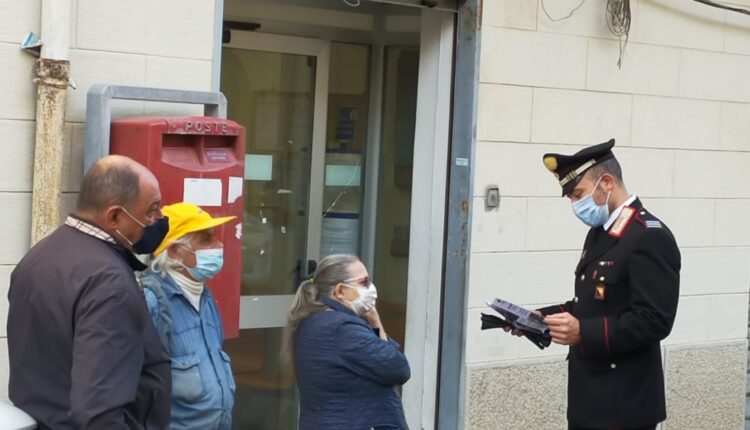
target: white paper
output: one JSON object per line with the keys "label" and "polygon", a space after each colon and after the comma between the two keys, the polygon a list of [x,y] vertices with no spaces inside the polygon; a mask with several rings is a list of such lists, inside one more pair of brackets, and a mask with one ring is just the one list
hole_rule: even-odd
{"label": "white paper", "polygon": [[491,302],[486,302],[490,307],[505,317],[506,320],[510,322],[515,326],[524,330],[542,334],[548,332],[548,327],[542,322],[542,317],[536,314],[531,311],[520,306],[504,300],[497,298]]}
{"label": "white paper", "polygon": [[228,203],[234,203],[238,198],[242,196],[243,192],[243,188],[244,180],[242,177],[229,177],[228,190]]}
{"label": "white paper", "polygon": [[244,172],[245,180],[249,180],[268,181],[272,180],[273,168],[273,155],[253,154],[246,154],[245,159]]}
{"label": "white paper", "polygon": [[183,201],[200,206],[222,206],[222,183],[221,179],[184,178],[184,184]]}

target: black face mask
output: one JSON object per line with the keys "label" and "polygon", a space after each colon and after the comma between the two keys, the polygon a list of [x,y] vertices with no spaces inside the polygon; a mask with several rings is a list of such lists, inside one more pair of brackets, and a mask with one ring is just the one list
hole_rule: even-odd
{"label": "black face mask", "polygon": [[144,231],[140,240],[132,244],[132,249],[135,254],[151,254],[157,249],[169,231],[169,226],[168,217],[164,216],[148,226],[144,227]]}

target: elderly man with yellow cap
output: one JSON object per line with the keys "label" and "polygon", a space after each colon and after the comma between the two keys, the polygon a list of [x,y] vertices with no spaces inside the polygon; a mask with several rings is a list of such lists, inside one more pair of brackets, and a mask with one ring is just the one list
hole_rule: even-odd
{"label": "elderly man with yellow cap", "polygon": [[161,342],[171,359],[172,392],[170,429],[230,430],[235,388],[229,358],[222,349],[223,331],[220,316],[213,297],[204,284],[221,270],[223,263],[223,246],[215,234],[215,228],[235,218],[231,217],[214,218],[195,204],[178,203],[162,208],[162,213],[169,218],[169,232],[154,254],[148,269],[140,278],[150,315],[156,326]]}

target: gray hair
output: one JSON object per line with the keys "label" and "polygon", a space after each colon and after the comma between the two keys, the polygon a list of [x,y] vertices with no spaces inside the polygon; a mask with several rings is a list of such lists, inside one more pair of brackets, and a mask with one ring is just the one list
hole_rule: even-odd
{"label": "gray hair", "polygon": [[166,249],[158,255],[151,258],[148,264],[149,268],[149,272],[156,273],[160,275],[163,278],[167,276],[167,270],[174,269],[181,267],[181,262],[169,256],[168,248],[175,244],[182,245],[186,245],[190,243],[193,233],[188,233],[181,237],[172,241],[167,249]]}
{"label": "gray hair", "polygon": [[311,315],[326,309],[326,305],[321,302],[319,298],[331,296],[336,286],[343,281],[352,278],[351,265],[360,261],[359,257],[348,254],[334,254],[325,257],[319,262],[315,271],[311,278],[304,281],[299,285],[287,315],[287,325],[285,329],[282,356],[286,362],[290,361],[294,336],[302,320]]}

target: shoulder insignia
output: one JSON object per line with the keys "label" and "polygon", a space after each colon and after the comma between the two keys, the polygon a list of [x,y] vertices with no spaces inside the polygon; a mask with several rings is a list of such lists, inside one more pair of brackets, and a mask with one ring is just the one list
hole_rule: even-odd
{"label": "shoulder insignia", "polygon": [[622,235],[625,230],[632,220],[636,212],[636,209],[629,207],[624,207],[620,214],[611,227],[608,232],[610,236],[618,238]]}
{"label": "shoulder insignia", "polygon": [[664,226],[661,221],[648,212],[644,209],[640,210],[638,214],[637,213],[636,218],[646,229],[659,228],[663,228]]}

